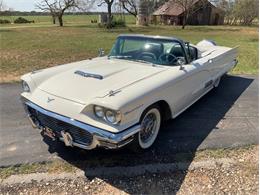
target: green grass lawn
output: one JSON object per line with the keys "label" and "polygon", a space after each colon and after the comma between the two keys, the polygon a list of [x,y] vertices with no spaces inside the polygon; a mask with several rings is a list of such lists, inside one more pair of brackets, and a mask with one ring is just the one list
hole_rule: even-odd
{"label": "green grass lawn", "polygon": [[[98,15],[64,15],[63,20],[64,18],[64,25],[79,24],[90,24],[91,22],[91,20],[98,20]],[[13,23],[15,19],[19,18],[17,17],[22,17],[26,19],[31,21],[34,20],[35,24],[52,24],[52,18],[49,16],[1,16],[1,19],[6,19]],[[123,18],[124,17],[127,24],[135,24],[135,19],[133,16],[129,15],[122,16],[118,15],[113,16],[117,19],[119,18]],[[25,24],[21,24],[19,25],[23,25]],[[32,27],[32,24],[31,25]]]}
{"label": "green grass lawn", "polygon": [[[217,44],[232,47],[239,46],[239,65],[231,72],[235,74],[258,74],[258,27],[241,27],[219,26],[189,26],[183,30],[179,27],[167,26],[161,26],[137,27],[133,25],[135,19],[128,16],[127,20],[130,24],[128,27],[109,30],[98,28],[96,24],[91,24],[89,16],[67,16],[64,18],[65,22],[65,27],[59,27],[51,25],[50,18],[41,15],[38,23],[30,24],[28,28],[23,28],[24,25],[0,25],[1,46],[0,50],[1,72],[1,82],[7,82],[19,80],[19,77],[23,74],[30,71],[85,59],[97,56],[97,51],[101,46],[108,53],[116,37],[122,33],[134,33],[156,35],[176,36],[190,42],[195,43],[203,39],[211,39],[216,40]],[[80,17],[77,23],[72,22],[77,19],[72,17]]]}

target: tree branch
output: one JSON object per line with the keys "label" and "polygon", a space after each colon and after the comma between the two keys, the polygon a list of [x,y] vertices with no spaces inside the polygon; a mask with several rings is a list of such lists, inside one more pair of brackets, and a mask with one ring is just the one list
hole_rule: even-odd
{"label": "tree branch", "polygon": [[[133,1],[129,0],[123,1],[125,0],[119,2],[123,3],[122,4],[123,8],[124,9],[129,13],[132,15],[134,15],[136,18],[137,14],[137,7],[135,3]],[[130,9],[128,8],[127,3],[129,5]],[[132,7],[133,11],[131,9]]]}

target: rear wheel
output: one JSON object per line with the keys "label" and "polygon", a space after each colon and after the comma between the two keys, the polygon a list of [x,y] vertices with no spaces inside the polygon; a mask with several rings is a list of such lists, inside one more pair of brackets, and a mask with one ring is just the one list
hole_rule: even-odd
{"label": "rear wheel", "polygon": [[162,118],[161,120],[161,115],[160,110],[158,106],[152,106],[145,111],[141,119],[141,130],[135,135],[134,140],[131,144],[131,149],[135,151],[139,151],[147,149],[151,147],[155,141],[157,137],[161,124]]}

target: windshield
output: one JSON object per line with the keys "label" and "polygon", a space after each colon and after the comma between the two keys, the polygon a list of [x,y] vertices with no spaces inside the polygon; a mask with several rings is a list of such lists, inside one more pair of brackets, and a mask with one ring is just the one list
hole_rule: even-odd
{"label": "windshield", "polygon": [[138,61],[146,63],[150,63],[162,65],[167,65],[171,66],[178,65],[186,63],[185,54],[183,48],[179,42],[172,40],[163,40],[151,38],[139,37],[119,37],[116,41],[108,57],[109,59],[114,58],[128,60]]}

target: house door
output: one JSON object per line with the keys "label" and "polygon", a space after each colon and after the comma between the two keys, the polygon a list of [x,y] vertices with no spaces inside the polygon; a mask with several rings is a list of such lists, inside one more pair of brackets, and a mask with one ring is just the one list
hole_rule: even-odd
{"label": "house door", "polygon": [[218,25],[219,23],[219,16],[220,18],[219,14],[215,14],[215,16],[214,25]]}
{"label": "house door", "polygon": [[179,25],[183,25],[183,16],[180,16],[179,19]]}

